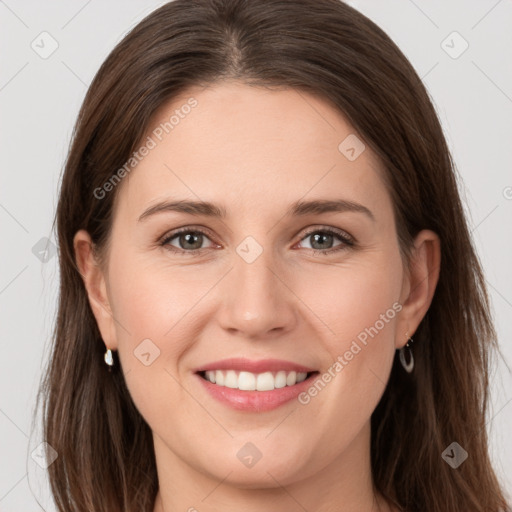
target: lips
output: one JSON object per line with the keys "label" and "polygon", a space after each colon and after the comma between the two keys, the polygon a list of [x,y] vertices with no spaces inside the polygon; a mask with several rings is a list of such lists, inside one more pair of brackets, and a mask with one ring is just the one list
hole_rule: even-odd
{"label": "lips", "polygon": [[193,369],[195,373],[208,371],[225,370],[243,371],[258,374],[268,372],[277,372],[282,371],[289,372],[294,371],[298,373],[309,373],[317,371],[317,369],[305,366],[291,361],[276,359],[252,360],[245,358],[229,358],[210,363]]}
{"label": "lips", "polygon": [[193,370],[201,385],[212,397],[233,409],[249,412],[260,412],[269,411],[290,402],[309,386],[320,372],[312,368],[290,361],[273,359],[261,360],[251,360],[244,358],[232,358],[209,363]]}

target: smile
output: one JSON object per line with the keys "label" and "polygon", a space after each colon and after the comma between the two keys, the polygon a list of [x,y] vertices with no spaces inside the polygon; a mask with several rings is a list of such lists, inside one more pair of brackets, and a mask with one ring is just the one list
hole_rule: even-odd
{"label": "smile", "polygon": [[313,367],[282,359],[267,359],[259,360],[242,357],[232,357],[211,362],[192,369],[194,375],[203,391],[217,402],[232,409],[249,412],[261,412],[271,410],[289,403],[310,386],[321,373]]}
{"label": "smile", "polygon": [[247,391],[269,391],[295,385],[304,381],[315,372],[307,372],[285,371],[283,370],[275,372],[254,373],[246,371],[228,370],[211,370],[198,373],[209,382],[218,386]]}

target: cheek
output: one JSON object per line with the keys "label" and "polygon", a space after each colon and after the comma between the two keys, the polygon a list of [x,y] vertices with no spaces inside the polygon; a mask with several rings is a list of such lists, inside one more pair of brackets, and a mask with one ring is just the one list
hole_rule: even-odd
{"label": "cheek", "polygon": [[[395,324],[402,306],[399,302],[402,279],[401,259],[393,251],[368,258],[368,263],[360,261],[352,265],[340,266],[337,272],[330,270],[321,275],[316,276],[314,288],[309,287],[308,305],[322,321],[324,335],[318,338],[322,350],[328,353],[330,358],[323,370],[323,384],[319,383],[303,401],[311,400],[318,409],[314,412],[323,418],[339,417],[347,428],[355,432],[370,416],[378,402],[387,382],[395,353]],[[330,430],[333,426],[326,418],[325,429]]]}
{"label": "cheek", "polygon": [[[394,327],[397,314],[401,307],[399,303],[402,279],[400,262],[391,253],[388,257],[383,253],[377,258],[368,258],[364,261],[354,261],[334,267],[330,267],[315,274],[313,287],[310,280],[300,280],[300,288],[297,294],[302,297],[318,319],[315,324],[320,326],[325,335],[323,339],[330,354],[335,357],[349,349],[353,340],[359,340],[362,347],[367,342],[367,348],[377,348],[393,337]],[[379,340],[370,347],[369,340]]]}
{"label": "cheek", "polygon": [[125,330],[115,326],[121,337],[120,341],[140,342],[145,338],[157,339],[161,345],[160,349],[164,351],[163,340],[173,340],[180,339],[176,334],[186,322],[182,322],[197,301],[198,296],[204,293],[205,283],[204,277],[198,271],[195,276],[186,269],[170,268],[161,257],[149,256],[138,257],[134,255],[124,259],[111,273],[110,278],[115,305],[114,311],[117,320],[125,326]]}
{"label": "cheek", "polygon": [[385,388],[395,353],[395,322],[402,307],[399,301],[402,275],[400,261],[391,255],[373,259],[371,263],[340,267],[338,272],[326,271],[325,276],[315,280],[314,292],[309,291],[308,304],[326,327],[321,330],[326,334],[318,339],[324,349],[331,357],[322,372],[322,382],[308,389],[302,403],[309,403],[320,429],[339,441],[341,450],[344,442],[355,435],[372,414]]}
{"label": "cheek", "polygon": [[118,347],[118,352],[128,388],[135,404],[144,417],[158,415],[160,408],[155,409],[155,404],[171,403],[178,394],[177,384],[171,375],[175,375],[180,356],[186,349],[186,339],[182,330],[186,324],[182,320],[191,306],[183,296],[183,285],[166,277],[164,273],[148,266],[143,261],[127,257],[112,265],[109,277],[113,302],[114,326]]}

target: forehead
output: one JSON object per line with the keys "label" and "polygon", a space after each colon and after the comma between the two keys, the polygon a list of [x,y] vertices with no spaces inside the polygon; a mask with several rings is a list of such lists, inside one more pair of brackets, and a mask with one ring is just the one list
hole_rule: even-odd
{"label": "forehead", "polygon": [[[151,148],[122,182],[120,206],[134,214],[153,202],[173,196],[225,204],[228,209],[236,209],[238,215],[258,211],[279,211],[279,202],[286,206],[301,198],[307,199],[343,197],[368,203],[389,203],[382,176],[383,172],[377,158],[340,112],[323,99],[295,89],[271,89],[250,86],[234,82],[227,82],[204,87],[191,88],[161,107],[153,118],[141,144]],[[357,158],[347,158],[347,145],[355,148]]]}

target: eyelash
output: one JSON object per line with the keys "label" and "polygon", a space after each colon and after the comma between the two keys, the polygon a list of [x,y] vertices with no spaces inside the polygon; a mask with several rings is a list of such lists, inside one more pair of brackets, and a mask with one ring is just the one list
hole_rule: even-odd
{"label": "eyelash", "polygon": [[[328,227],[323,227],[310,230],[306,232],[299,242],[314,234],[319,233],[334,235],[342,244],[326,250],[308,249],[315,255],[327,255],[354,247],[357,244],[353,238],[343,231]],[[174,253],[181,254],[187,254],[191,256],[199,254],[208,249],[185,250],[169,245],[169,242],[182,233],[199,233],[209,238],[210,238],[209,234],[205,231],[199,228],[194,228],[186,227],[174,231],[164,236],[159,243],[159,245]]]}

